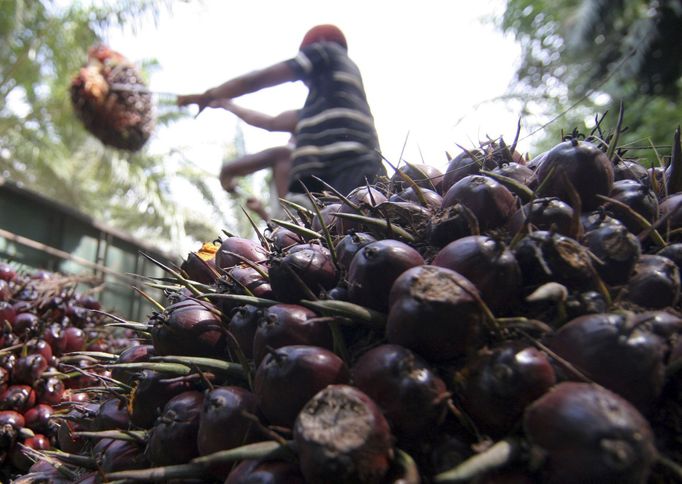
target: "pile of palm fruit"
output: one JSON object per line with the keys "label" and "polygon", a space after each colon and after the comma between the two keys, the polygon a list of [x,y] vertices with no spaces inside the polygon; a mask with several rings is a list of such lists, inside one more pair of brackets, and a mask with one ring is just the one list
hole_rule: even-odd
{"label": "pile of palm fruit", "polygon": [[[127,332],[129,347],[68,345],[58,351],[49,339],[54,313],[72,320],[61,327],[89,327],[67,311],[32,304],[30,311],[38,320],[35,332],[14,320],[8,349],[3,360],[9,382],[1,399],[6,409],[1,443],[17,482],[416,483],[472,482],[479,483],[673,482],[682,479],[682,320],[680,313],[680,269],[682,260],[682,163],[679,129],[675,134],[672,152],[661,159],[635,160],[617,146],[618,135],[597,129],[585,138],[575,133],[532,160],[498,138],[451,158],[445,174],[427,165],[403,164],[393,176],[343,194],[331,189],[310,195],[313,210],[285,201],[286,219],[273,219],[255,240],[227,233],[190,254],[178,267],[164,266],[168,276],[148,283],[166,294],[146,320],[137,322],[86,311]],[[67,395],[30,408],[8,390],[19,384],[35,390],[74,370],[81,373]],[[3,299],[16,306],[27,286],[8,281]],[[28,412],[40,405],[53,405],[53,413],[30,426]],[[42,340],[47,341],[58,361],[36,357]]]}

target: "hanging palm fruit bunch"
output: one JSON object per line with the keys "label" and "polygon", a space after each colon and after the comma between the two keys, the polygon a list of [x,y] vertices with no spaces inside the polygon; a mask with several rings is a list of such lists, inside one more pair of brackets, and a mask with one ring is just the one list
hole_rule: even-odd
{"label": "hanging palm fruit bunch", "polygon": [[91,46],[88,52],[88,60],[71,82],[70,93],[74,111],[87,130],[106,145],[133,152],[140,150],[149,138],[154,127],[154,116],[152,96],[135,66],[121,54],[102,44]]}

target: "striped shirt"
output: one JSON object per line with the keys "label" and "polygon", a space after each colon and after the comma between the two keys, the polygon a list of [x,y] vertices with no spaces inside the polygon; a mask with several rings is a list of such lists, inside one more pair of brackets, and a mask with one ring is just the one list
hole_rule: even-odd
{"label": "striped shirt", "polygon": [[286,62],[310,90],[304,106],[300,111],[295,133],[296,145],[292,156],[291,191],[300,193],[301,189],[297,181],[314,174],[339,190],[335,184],[337,179],[346,178],[342,184],[353,184],[348,179],[349,173],[358,172],[357,186],[364,184],[367,168],[371,166],[370,172],[382,173],[383,169],[378,152],[379,146],[373,118],[367,101],[361,76],[358,68],[341,46],[330,42],[317,42],[300,49],[298,56]]}

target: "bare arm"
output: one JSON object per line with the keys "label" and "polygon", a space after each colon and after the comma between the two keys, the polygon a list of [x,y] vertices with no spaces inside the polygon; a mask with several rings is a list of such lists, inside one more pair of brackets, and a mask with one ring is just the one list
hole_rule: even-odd
{"label": "bare arm", "polygon": [[176,103],[180,106],[184,106],[190,104],[198,104],[201,110],[213,101],[219,99],[231,99],[246,94],[258,91],[264,88],[298,80],[296,73],[292,70],[286,62],[281,62],[266,68],[250,72],[232,79],[216,87],[207,90],[201,94],[178,96]]}
{"label": "bare arm", "polygon": [[298,121],[298,110],[292,110],[283,112],[278,115],[273,116],[236,105],[230,99],[220,99],[210,103],[209,107],[226,109],[237,116],[249,125],[270,131],[277,131],[293,133]]}
{"label": "bare arm", "polygon": [[266,149],[260,152],[246,155],[237,160],[223,165],[220,175],[221,184],[226,191],[232,191],[236,183],[235,178],[247,175],[262,169],[272,167],[276,165],[289,162],[292,149],[290,146],[281,146]]}

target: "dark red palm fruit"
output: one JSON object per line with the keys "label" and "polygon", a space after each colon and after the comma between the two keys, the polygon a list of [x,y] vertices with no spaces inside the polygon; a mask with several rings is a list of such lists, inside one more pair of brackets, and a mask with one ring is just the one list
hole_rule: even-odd
{"label": "dark red palm fruit", "polygon": [[17,274],[14,268],[10,265],[6,263],[0,263],[0,280],[3,280],[7,282],[11,282],[16,278]]}
{"label": "dark red palm fruit", "polygon": [[479,174],[482,167],[488,170],[492,170],[497,167],[497,163],[490,157],[485,157],[481,151],[477,150],[468,151],[464,151],[449,161],[441,186],[441,193],[444,194],[456,183],[467,176]]}
{"label": "dark red palm fruit", "polygon": [[12,301],[12,306],[14,309],[16,314],[23,312],[30,312],[34,309],[34,305],[31,301],[18,299],[14,298],[16,299]]}
{"label": "dark red palm fruit", "polygon": [[[534,171],[537,171],[539,166],[544,162],[547,157],[547,153],[550,151],[544,151],[533,158],[526,163],[527,167]],[[530,185],[536,184],[537,180],[531,180],[529,184]]]}
{"label": "dark red palm fruit", "polygon": [[545,231],[533,231],[521,239],[514,249],[514,253],[521,268],[524,286],[534,286],[553,281],[561,283],[571,289],[580,289],[587,290],[595,288],[595,270],[588,252],[582,245],[572,238]]}
{"label": "dark red palm fruit", "polygon": [[[677,229],[682,228],[682,193],[677,193],[666,197],[661,200],[659,207],[661,217],[667,217],[667,220],[660,230],[663,232],[676,230]],[[671,234],[670,239],[671,242],[680,242],[680,237],[678,235]]]}
{"label": "dark red palm fruit", "polygon": [[16,362],[12,370],[12,382],[15,384],[20,384],[33,385],[34,381],[38,379],[48,367],[48,363],[41,354],[30,354],[24,357],[20,357]]}
{"label": "dark red palm fruit", "polygon": [[650,178],[648,170],[641,164],[633,160],[617,160],[614,164],[614,181],[627,180],[634,180],[646,186],[650,186]]}
{"label": "dark red palm fruit", "polygon": [[179,355],[221,358],[226,357],[226,346],[227,342],[226,329],[222,323],[219,310],[211,303],[187,300],[169,306],[161,313],[156,313],[149,319],[153,325],[151,329],[152,342],[157,355]]}
{"label": "dark red palm fruit", "polygon": [[26,345],[27,354],[39,354],[43,356],[48,363],[52,361],[53,355],[51,346],[43,339],[38,339],[29,341]]}
{"label": "dark red palm fruit", "polygon": [[330,385],[318,393],[303,407],[296,420],[294,427],[294,439],[298,453],[301,471],[308,484],[346,484],[353,483],[374,484],[381,483],[389,468],[394,455],[393,446],[393,438],[387,421],[376,403],[358,389],[347,385]]}
{"label": "dark red palm fruit", "polygon": [[639,239],[622,224],[605,224],[600,227],[585,234],[583,244],[600,260],[593,265],[604,282],[611,285],[621,285],[627,282],[642,252]]}
{"label": "dark red palm fruit", "polygon": [[481,431],[494,437],[506,435],[522,417],[524,410],[530,403],[550,389],[556,382],[556,375],[551,363],[546,355],[537,349],[519,344],[507,344],[503,346],[482,352],[463,370],[461,397],[463,408]]}
{"label": "dark red palm fruit", "polygon": [[0,393],[4,392],[8,387],[10,383],[10,379],[11,373],[6,369],[2,366],[0,366]]}
{"label": "dark red palm fruit", "polygon": [[17,439],[19,430],[25,427],[25,420],[22,414],[13,410],[0,410],[0,453],[6,452],[14,447]]}
{"label": "dark red palm fruit", "polygon": [[216,387],[206,393],[199,419],[199,425],[197,437],[197,446],[200,455],[207,455],[217,451],[231,449],[256,441],[259,436],[257,425],[250,417],[258,414],[258,401],[256,396],[251,392],[243,388],[234,386],[225,386],[223,387]]}
{"label": "dark red palm fruit", "polygon": [[273,250],[278,251],[285,251],[292,246],[301,244],[305,242],[303,238],[292,231],[283,227],[278,226],[269,234],[267,236]]}
{"label": "dark red palm fruit", "polygon": [[[626,205],[650,223],[652,223],[658,218],[659,208],[658,200],[655,194],[651,189],[636,181],[632,180],[621,180],[614,183],[609,197]],[[624,208],[612,202],[607,202],[605,207],[615,218],[619,220],[634,234],[638,234],[646,229],[638,221],[634,215]]]}
{"label": "dark red palm fruit", "polygon": [[43,482],[51,484],[72,484],[73,481],[64,476],[58,469],[48,462],[44,460],[38,460],[31,465],[31,466],[28,470],[28,474],[43,480],[38,482]]}
{"label": "dark red palm fruit", "polygon": [[572,382],[565,382],[557,385],[527,408],[524,417],[524,428],[532,446],[545,458],[541,470],[543,482],[551,483],[594,482],[642,483],[647,481],[650,468],[656,457],[653,433],[649,424],[633,406],[621,397],[598,385]]}
{"label": "dark red palm fruit", "polygon": [[480,231],[490,230],[502,226],[517,209],[517,198],[503,185],[489,177],[478,175],[470,175],[458,181],[444,194],[442,208],[446,208],[459,203],[466,207],[477,218]]}
{"label": "dark red palm fruit", "polygon": [[294,304],[304,299],[310,299],[309,291],[316,296],[322,292],[333,288],[338,280],[338,271],[334,263],[329,250],[321,246],[309,244],[303,244],[289,249],[285,255],[273,257],[270,261],[270,283],[275,299],[282,302]]}
{"label": "dark red palm fruit", "polygon": [[[132,363],[149,361],[151,357],[156,355],[153,345],[134,345],[126,348],[120,353],[115,363]],[[112,370],[112,378],[129,386],[135,381],[135,373],[132,371],[113,366]]]}
{"label": "dark red palm fruit", "polygon": [[17,313],[13,305],[6,301],[0,301],[0,325],[4,326],[8,322],[13,328]]}
{"label": "dark red palm fruit", "polygon": [[[409,187],[399,192],[394,194],[389,197],[389,202],[411,202],[422,206],[422,200],[413,187]],[[425,202],[425,207],[431,210],[437,210],[441,208],[442,204],[442,196],[432,189],[422,188],[420,190]]]}
{"label": "dark red palm fruit", "polygon": [[43,377],[36,381],[34,385],[38,402],[53,406],[59,404],[62,400],[65,389],[65,385],[61,379],[54,377]]}
{"label": "dark red palm fruit", "polygon": [[85,332],[81,329],[77,327],[73,326],[68,327],[64,328],[66,343],[64,353],[66,353],[78,351],[82,351],[85,347],[86,341],[86,337]]}
{"label": "dark red palm fruit", "polygon": [[96,431],[113,430],[126,430],[130,425],[130,418],[127,404],[128,402],[119,398],[111,398],[101,402],[94,420],[94,427]]}
{"label": "dark red palm fruit", "polygon": [[298,413],[308,400],[328,385],[349,383],[350,379],[349,371],[343,360],[329,350],[315,346],[301,345],[283,346],[272,351],[265,356],[256,370],[254,392],[258,398],[260,410],[270,424],[288,428],[292,427]]}
{"label": "dark red palm fruit", "polygon": [[350,301],[359,305],[380,311],[386,312],[389,307],[388,302],[390,289],[395,280],[405,271],[411,268],[425,263],[423,258],[416,249],[400,241],[389,239],[383,239],[369,244],[361,248],[352,259],[347,276]]}
{"label": "dark red palm fruit", "polygon": [[[555,326],[559,326],[563,324],[567,321],[583,315],[608,312],[612,304],[606,301],[605,295],[597,291],[591,291],[577,292],[569,293],[565,306],[566,308],[566,318],[561,318],[551,322]],[[554,305],[550,300],[543,303]]]}
{"label": "dark red palm fruit", "polygon": [[0,347],[4,348],[15,345],[18,340],[18,336],[15,335],[12,330],[12,326],[8,324],[4,323],[4,321],[0,321]]}
{"label": "dark red palm fruit", "polygon": [[187,275],[189,279],[204,284],[212,284],[218,279],[218,273],[216,269],[215,258],[219,247],[216,242],[207,242],[202,244],[202,246],[197,252],[190,252],[182,263],[180,267]]}
{"label": "dark red palm fruit", "polygon": [[254,262],[261,262],[268,259],[268,251],[265,249],[256,241],[239,237],[227,237],[221,244],[215,256],[215,263],[217,267],[224,269],[229,268],[241,263],[245,259]]}
{"label": "dark red palm fruit", "polygon": [[390,309],[386,329],[386,337],[389,343],[405,346],[429,361],[442,361],[458,357],[475,350],[481,340],[483,313],[478,301],[479,293],[475,286],[463,276],[449,269],[435,266],[424,265],[410,269],[402,274],[394,283],[390,292]]}
{"label": "dark red palm fruit", "polygon": [[[9,453],[10,462],[15,468],[22,472],[27,472],[34,462],[22,449],[20,446],[15,446]],[[32,437],[28,437],[22,441],[23,446],[24,446],[37,451],[51,450],[50,440],[44,435],[40,434],[36,434]]]}
{"label": "dark red palm fruit", "polygon": [[67,413],[61,418],[56,419],[57,425],[57,446],[63,451],[68,453],[77,454],[81,452],[85,447],[89,445],[89,440],[74,434],[76,432],[94,430],[94,420],[99,404],[85,401],[81,401],[68,407]]}
{"label": "dark red palm fruit", "polygon": [[666,340],[668,346],[674,346],[677,335],[682,329],[682,317],[673,311],[663,310],[658,310],[654,311],[647,311],[635,314],[636,326],[645,325],[655,334]]}
{"label": "dark red palm fruit", "polygon": [[[333,215],[338,213],[342,205],[341,203],[332,203],[320,209],[320,214],[325,225],[330,234],[335,235],[337,232],[337,224],[338,218]],[[312,218],[311,229],[319,233],[323,233],[323,227],[320,219],[316,213]],[[299,244],[304,242],[300,241]]]}
{"label": "dark red palm fruit", "polygon": [[516,162],[512,162],[508,163],[504,163],[492,170],[492,172],[512,179],[524,185],[528,185],[533,177],[534,175],[534,171],[524,164]]}
{"label": "dark red palm fruit", "polygon": [[[356,188],[346,195],[346,199],[359,208],[357,210],[344,201],[338,213],[347,213],[361,215],[371,215],[371,208],[387,201],[387,197],[381,192],[375,188],[362,186]],[[352,231],[362,231],[367,228],[360,222],[347,220],[337,217],[336,232],[339,235],[344,235]]]}
{"label": "dark red palm fruit", "polygon": [[522,284],[522,276],[520,267],[513,253],[501,242],[485,236],[468,236],[452,242],[440,250],[432,261],[432,265],[447,268],[459,273],[470,281],[476,286],[485,302],[494,310],[500,310],[515,306],[520,297]]}
{"label": "dark red palm fruit", "polygon": [[619,226],[624,225],[620,221],[608,215],[606,211],[602,209],[597,210],[589,213],[582,214],[580,220],[584,232],[588,232],[602,227],[606,225],[615,225]]}
{"label": "dark red palm fruit", "polygon": [[[235,266],[229,270],[229,277],[235,284],[238,288],[238,293],[245,293],[247,289],[253,296],[268,299],[273,298],[273,293],[268,277],[267,279],[268,269],[265,267],[260,268],[260,272],[252,267],[240,265],[242,266]],[[261,272],[265,273],[266,277],[262,276]]]}
{"label": "dark red palm fruit", "polygon": [[35,405],[36,401],[36,394],[32,387],[28,385],[18,384],[12,384],[0,395],[0,407],[4,410],[14,410],[22,413]]}
{"label": "dark red palm fruit", "polygon": [[224,484],[243,484],[247,483],[272,484],[306,484],[298,466],[292,462],[273,460],[244,460],[239,463],[230,473]]}
{"label": "dark red palm fruit", "polygon": [[19,357],[14,353],[6,353],[0,357],[0,367],[3,367],[10,375],[13,370],[15,364]]}
{"label": "dark red palm fruit", "polygon": [[23,415],[26,423],[25,422],[26,427],[37,433],[48,435],[53,433],[54,426],[51,422],[51,418],[54,413],[54,410],[52,406],[40,403],[25,411]]}
{"label": "dark red palm fruit", "polygon": [[682,243],[672,243],[667,245],[656,253],[656,255],[662,256],[667,258],[673,261],[681,272],[682,270]]}
{"label": "dark red palm fruit", "polygon": [[109,473],[127,470],[140,469],[144,469],[150,467],[150,463],[144,454],[144,448],[135,442],[115,439],[100,439],[93,447],[92,454],[97,460],[101,471],[105,473]]}
{"label": "dark red palm fruit", "polygon": [[233,312],[232,317],[228,326],[228,330],[235,339],[244,355],[249,359],[253,357],[253,343],[259,320],[263,317],[263,309],[250,305],[245,305],[236,308]]}
{"label": "dark red palm fruit", "polygon": [[448,394],[444,381],[432,371],[425,361],[408,349],[398,345],[384,344],[365,352],[355,363],[351,369],[351,379],[353,384],[378,404],[397,438],[411,441],[433,432],[444,419]]}
{"label": "dark red palm fruit", "polygon": [[[406,175],[417,185],[421,188],[439,193],[442,187],[444,175],[439,169],[431,165],[423,164],[407,164],[400,167],[399,171]],[[411,187],[397,171],[391,178],[391,181],[395,187],[395,191],[403,191]]]}
{"label": "dark red palm fruit", "polygon": [[573,203],[570,194],[569,181],[580,198],[583,211],[593,210],[604,202],[597,195],[608,196],[611,191],[614,177],[612,164],[607,155],[591,142],[572,139],[558,144],[548,152],[545,159],[536,170],[537,185],[541,188],[540,196],[555,196],[568,203]]}
{"label": "dark red palm fruit", "polygon": [[46,327],[42,336],[51,347],[54,355],[59,356],[63,353],[66,347],[66,337],[61,324],[57,323],[52,323]]}
{"label": "dark red palm fruit", "polygon": [[628,400],[642,411],[647,411],[655,402],[661,391],[664,380],[664,356],[667,347],[664,340],[650,331],[639,319],[628,313],[603,313],[583,316],[570,321],[553,334],[547,343],[548,347],[558,355],[569,362],[593,381],[617,393]]}
{"label": "dark red palm fruit", "polygon": [[333,340],[331,331],[327,322],[319,320],[314,312],[302,306],[287,304],[276,304],[264,310],[258,324],[253,343],[253,359],[258,366],[267,353],[269,348],[275,349],[291,345],[306,345],[317,346],[331,350],[333,346]]}
{"label": "dark red palm fruit", "polygon": [[555,197],[546,197],[542,198],[538,198],[524,205],[513,214],[507,224],[507,228],[513,235],[523,230],[524,224],[528,223],[530,230],[552,230],[562,235],[569,236],[575,236],[573,226],[573,220],[574,212],[572,207],[568,204]]}
{"label": "dark red palm fruit", "polygon": [[653,309],[662,309],[676,304],[680,296],[680,272],[675,263],[668,258],[656,255],[645,254],[640,257],[628,282],[626,299],[643,307]]}
{"label": "dark red palm fruit", "polygon": [[465,207],[462,204],[458,203],[436,212],[426,224],[426,236],[430,244],[436,247],[443,247],[449,243],[462,237],[478,233],[478,222],[476,218],[469,209]]}
{"label": "dark red palm fruit", "polygon": [[184,392],[192,390],[194,386],[188,379],[176,378],[167,374],[149,370],[143,370],[133,388],[129,402],[129,410],[130,420],[133,425],[144,428],[148,428],[153,425],[161,410],[168,401],[173,397]]}
{"label": "dark red palm fruit", "polygon": [[197,437],[199,426],[199,419],[203,405],[204,393],[196,391],[188,391],[175,396],[166,403],[159,417],[150,432],[145,453],[150,462],[154,466],[161,466],[185,463],[199,455],[197,444]]}
{"label": "dark red palm fruit", "polygon": [[344,272],[347,272],[353,257],[361,248],[377,240],[373,235],[363,232],[357,232],[353,233],[350,233],[344,236],[336,243],[335,248],[337,263],[338,267]]}
{"label": "dark red palm fruit", "polygon": [[36,314],[27,312],[23,312],[21,313],[17,313],[14,320],[13,329],[14,334],[21,336],[32,336],[37,334],[40,320]]}
{"label": "dark red palm fruit", "polygon": [[86,309],[95,310],[101,310],[101,304],[97,298],[91,294],[81,293],[76,296],[76,304],[81,307]]}

